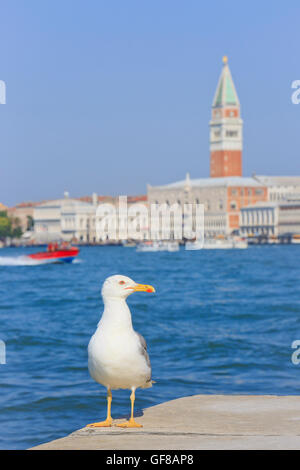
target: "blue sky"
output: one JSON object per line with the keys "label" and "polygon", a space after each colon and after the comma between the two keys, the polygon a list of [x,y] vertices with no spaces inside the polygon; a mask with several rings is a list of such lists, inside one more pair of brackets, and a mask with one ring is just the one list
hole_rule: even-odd
{"label": "blue sky", "polygon": [[0,201],[9,205],[26,200],[37,200],[60,197],[65,189],[73,196],[87,195],[95,191],[99,194],[140,194],[146,192],[146,183],[157,185],[182,179],[188,170],[194,178],[209,176],[208,122],[210,118],[210,108],[222,65],[222,56],[226,53],[241,103],[244,123],[244,144],[243,163],[244,175],[259,174],[300,174],[299,141],[300,105],[292,105],[292,80],[299,79],[300,1],[219,1],[212,2],[173,0],[1,0],[0,5],[0,79],[5,81],[7,88],[7,105],[0,105],[0,150],[1,154],[0,177]]}

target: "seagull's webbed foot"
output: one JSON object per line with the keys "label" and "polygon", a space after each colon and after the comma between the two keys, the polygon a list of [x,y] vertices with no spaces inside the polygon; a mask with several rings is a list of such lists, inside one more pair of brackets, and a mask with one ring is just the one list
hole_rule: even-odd
{"label": "seagull's webbed foot", "polygon": [[110,388],[108,388],[107,393],[107,417],[105,421],[92,423],[91,424],[87,424],[86,427],[90,427],[94,428],[99,427],[111,427],[113,421],[111,415],[111,408],[112,396]]}
{"label": "seagull's webbed foot", "polygon": [[132,387],[132,392],[130,397],[131,403],[131,416],[129,420],[123,423],[121,423],[117,424],[118,427],[131,428],[138,428],[143,427],[141,424],[137,423],[134,419],[134,410],[135,392],[135,387]]}
{"label": "seagull's webbed foot", "polygon": [[130,418],[129,421],[125,421],[127,422],[117,424],[116,426],[120,427],[129,428],[138,428],[143,427],[142,425],[138,423],[132,418]]}
{"label": "seagull's webbed foot", "polygon": [[90,427],[94,428],[99,427],[111,427],[112,425],[113,420],[111,418],[109,419],[104,420],[106,421],[91,423],[92,424],[87,424],[86,427]]}

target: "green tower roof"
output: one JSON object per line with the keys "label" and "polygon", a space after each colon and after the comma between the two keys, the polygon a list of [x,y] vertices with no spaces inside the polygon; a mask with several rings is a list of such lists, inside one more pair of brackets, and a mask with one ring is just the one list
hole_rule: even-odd
{"label": "green tower roof", "polygon": [[213,107],[223,106],[230,105],[239,106],[239,101],[235,87],[232,78],[229,67],[227,62],[227,58],[224,58],[223,61],[224,63],[221,75],[218,84],[217,88],[213,102]]}

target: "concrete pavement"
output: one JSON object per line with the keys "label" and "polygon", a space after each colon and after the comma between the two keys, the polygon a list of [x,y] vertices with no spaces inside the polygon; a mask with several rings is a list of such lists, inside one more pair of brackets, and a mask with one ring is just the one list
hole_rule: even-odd
{"label": "concrete pavement", "polygon": [[[141,417],[136,417],[136,421],[142,424],[143,428],[128,429],[118,428],[114,426],[109,428],[83,428],[63,438],[37,446],[33,449],[45,450],[56,449],[106,449],[110,450],[175,449],[181,450],[189,449],[300,449],[300,396],[271,396],[197,395],[170,401],[145,409]],[[115,419],[115,423],[125,421]]]}

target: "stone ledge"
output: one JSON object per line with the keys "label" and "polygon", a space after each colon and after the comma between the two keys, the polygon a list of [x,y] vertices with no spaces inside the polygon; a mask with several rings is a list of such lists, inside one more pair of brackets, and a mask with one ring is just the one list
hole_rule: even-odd
{"label": "stone ledge", "polygon": [[[124,429],[115,427],[105,428],[82,428],[65,437],[32,448],[39,450],[73,449],[110,450],[177,449],[182,450],[191,449],[300,449],[300,396],[197,395],[170,401],[145,409],[141,417],[136,417],[136,421],[142,423],[144,428],[134,429]],[[115,424],[124,420],[116,419]]]}

